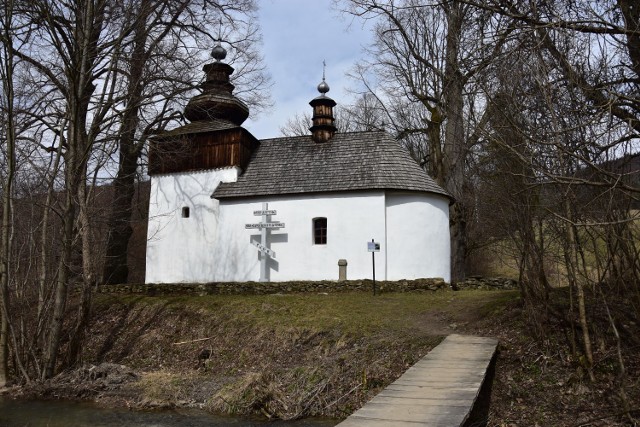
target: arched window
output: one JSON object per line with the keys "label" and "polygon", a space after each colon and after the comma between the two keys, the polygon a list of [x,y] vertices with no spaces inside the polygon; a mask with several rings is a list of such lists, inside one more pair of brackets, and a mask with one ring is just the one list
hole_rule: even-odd
{"label": "arched window", "polygon": [[182,218],[189,218],[190,214],[190,208],[188,207],[182,207]]}
{"label": "arched window", "polygon": [[319,245],[323,245],[327,244],[327,218],[323,217],[318,218],[313,218],[313,240],[314,244]]}

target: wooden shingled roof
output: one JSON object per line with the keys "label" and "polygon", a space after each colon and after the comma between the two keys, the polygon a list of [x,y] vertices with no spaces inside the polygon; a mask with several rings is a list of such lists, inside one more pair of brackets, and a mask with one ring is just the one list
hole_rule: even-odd
{"label": "wooden shingled roof", "polygon": [[236,128],[240,127],[228,120],[220,119],[211,119],[204,121],[195,121],[176,128],[172,130],[167,131],[154,135],[154,139],[172,139],[179,136],[196,134],[222,130]]}
{"label": "wooden shingled roof", "polygon": [[367,132],[338,133],[328,142],[319,144],[314,142],[310,136],[289,137],[261,140],[260,145],[255,151],[244,173],[234,183],[221,183],[211,197],[218,199],[260,196],[362,190],[381,190],[386,189],[423,192],[439,194],[451,199],[450,195],[433,181],[402,147],[385,132]]}

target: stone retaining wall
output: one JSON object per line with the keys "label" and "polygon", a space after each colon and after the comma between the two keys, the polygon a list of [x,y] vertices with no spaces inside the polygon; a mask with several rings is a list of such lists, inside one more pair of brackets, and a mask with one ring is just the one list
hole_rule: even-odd
{"label": "stone retaining wall", "polygon": [[518,289],[518,283],[516,280],[507,278],[487,278],[479,276],[470,276],[465,281],[459,282],[452,286],[455,290],[470,289],[479,289],[490,290],[494,289],[498,290],[505,289]]}
{"label": "stone retaining wall", "polygon": [[[187,284],[183,283],[167,284],[137,284],[103,285],[98,287],[98,293],[106,293],[156,295],[180,295],[185,294],[208,295],[234,295],[249,294],[258,295],[282,293],[329,293],[353,291],[372,292],[372,280],[351,280],[349,281],[301,281],[279,282],[220,282],[200,284]],[[432,278],[430,279],[402,280],[398,281],[376,281],[377,291],[381,293],[417,291],[435,291],[449,289],[449,285],[440,278]],[[451,286],[454,290],[473,289],[491,290],[514,289],[519,288],[516,280],[505,278],[487,278],[476,276],[472,276],[463,281]]]}
{"label": "stone retaining wall", "polygon": [[[238,282],[191,284],[180,283],[174,284],[138,284],[104,285],[98,287],[98,293],[119,293],[153,295],[170,295],[189,294],[206,295],[225,294],[229,295],[250,294],[256,295],[282,293],[329,293],[351,291],[373,291],[372,280],[352,280],[350,281],[301,281],[279,282]],[[432,279],[426,279],[391,281],[376,281],[377,292],[437,291],[450,288],[440,277]]]}

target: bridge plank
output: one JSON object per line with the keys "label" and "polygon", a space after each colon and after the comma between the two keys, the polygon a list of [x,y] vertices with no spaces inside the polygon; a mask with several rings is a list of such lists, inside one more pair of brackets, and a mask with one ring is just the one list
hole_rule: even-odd
{"label": "bridge plank", "polygon": [[409,369],[399,378],[361,408],[341,423],[338,427],[358,427],[362,426],[381,427],[404,426],[461,427],[467,419],[476,400],[499,341],[491,338],[468,336],[454,334],[449,336],[440,344]]}

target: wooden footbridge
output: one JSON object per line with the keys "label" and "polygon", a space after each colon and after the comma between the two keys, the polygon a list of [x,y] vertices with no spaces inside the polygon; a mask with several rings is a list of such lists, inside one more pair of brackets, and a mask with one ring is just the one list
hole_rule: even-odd
{"label": "wooden footbridge", "polygon": [[496,339],[453,334],[449,336],[440,344],[409,369],[398,379],[340,424],[339,427],[416,427],[420,426],[443,427],[461,427],[467,422],[479,394],[498,343]]}

